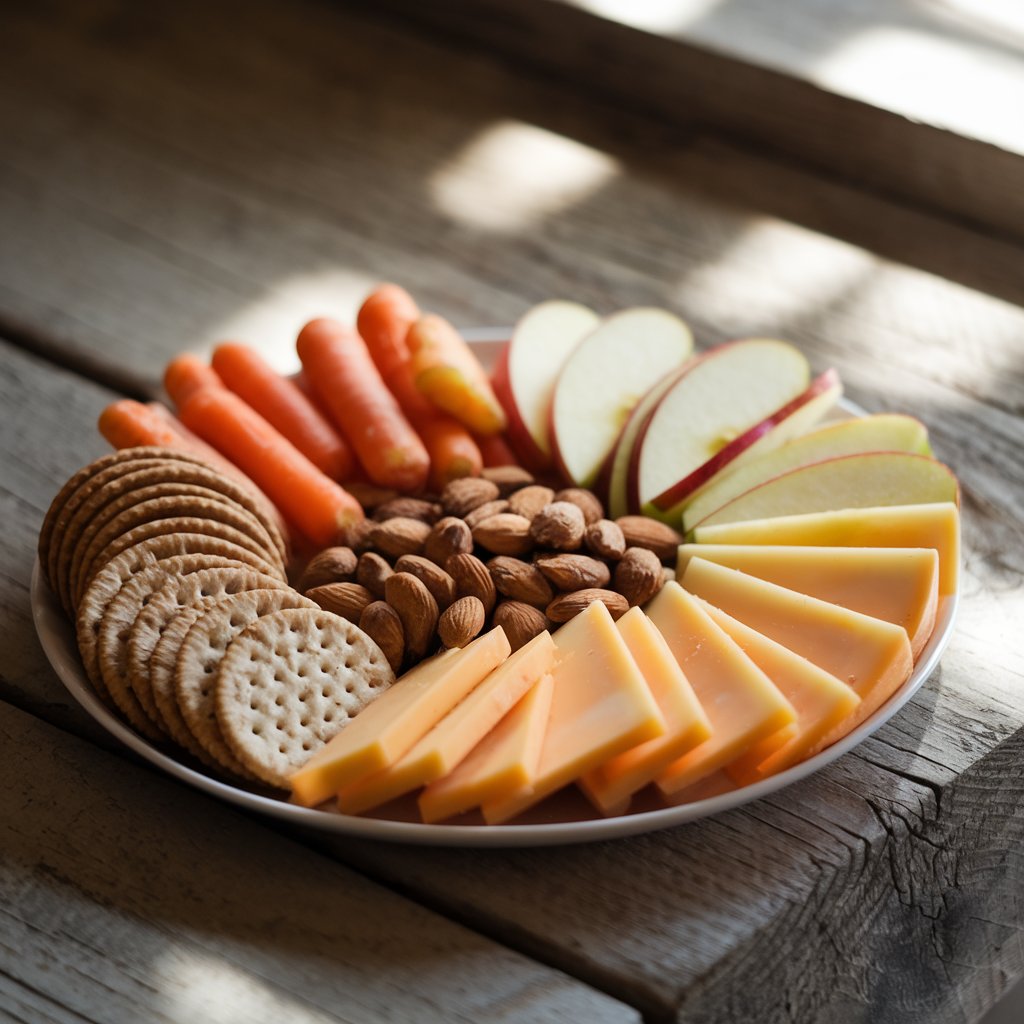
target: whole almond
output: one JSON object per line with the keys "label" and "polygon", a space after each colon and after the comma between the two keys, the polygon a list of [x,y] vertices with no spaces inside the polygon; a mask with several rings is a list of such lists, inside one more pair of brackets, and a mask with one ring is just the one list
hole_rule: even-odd
{"label": "whole almond", "polygon": [[346,489],[366,510],[373,510],[386,503],[399,497],[399,493],[393,489],[380,487],[371,483],[355,481],[344,484]]}
{"label": "whole almond", "polygon": [[435,563],[423,556],[415,555],[404,555],[395,562],[395,572],[408,572],[420,579],[431,593],[442,612],[455,600],[455,582],[447,572]]}
{"label": "whole almond", "polygon": [[530,526],[530,535],[538,547],[551,548],[562,551],[572,551],[581,547],[585,526],[583,512],[575,505],[568,502],[552,502],[537,513]]}
{"label": "whole almond", "polygon": [[353,623],[358,623],[363,611],[374,599],[373,594],[366,588],[357,583],[347,582],[335,582],[312,588],[305,592],[305,596],[325,610],[341,616]]}
{"label": "whole almond", "polygon": [[444,517],[435,524],[425,542],[423,555],[444,568],[451,555],[472,552],[473,540],[471,530],[462,519],[454,517]]}
{"label": "whole almond", "polygon": [[477,597],[467,596],[457,600],[441,614],[438,625],[438,631],[442,644],[447,648],[463,648],[480,633],[486,621],[486,616],[482,602]]}
{"label": "whole almond", "polygon": [[543,612],[528,604],[511,600],[502,601],[495,609],[493,616],[493,625],[502,627],[513,652],[519,649],[536,636],[548,628],[548,622]]}
{"label": "whole almond", "polygon": [[406,664],[413,664],[423,659],[432,647],[437,627],[439,612],[437,604],[427,587],[416,577],[406,572],[395,572],[385,583],[385,600],[396,612],[402,624],[405,641]]}
{"label": "whole almond", "polygon": [[530,472],[518,466],[512,465],[485,467],[481,474],[482,478],[494,483],[498,487],[501,498],[505,498],[521,488],[534,483],[534,477]]}
{"label": "whole almond", "polygon": [[462,517],[481,505],[499,499],[499,489],[493,482],[479,477],[465,477],[450,482],[445,487],[441,495],[441,501],[445,515]]}
{"label": "whole almond", "polygon": [[465,515],[464,521],[471,530],[484,520],[498,514],[508,511],[509,506],[509,502],[503,499],[499,499],[483,504]]}
{"label": "whole almond", "polygon": [[626,542],[621,529],[615,522],[605,519],[600,519],[587,526],[584,536],[584,545],[596,556],[611,560],[616,560],[621,558],[626,548]]}
{"label": "whole almond", "polygon": [[629,606],[625,597],[611,590],[592,588],[563,594],[556,598],[546,609],[546,616],[554,622],[562,623],[568,621],[584,610],[595,601],[600,601],[606,606],[613,619],[617,619],[627,611]]}
{"label": "whole almond", "polygon": [[592,491],[581,488],[568,488],[560,491],[554,496],[553,501],[564,501],[576,505],[583,514],[585,523],[589,525],[603,518],[604,510],[602,503]]}
{"label": "whole almond", "polygon": [[611,579],[611,572],[604,562],[586,555],[565,553],[537,558],[534,563],[539,571],[552,584],[561,591],[572,591],[584,589],[605,587]]}
{"label": "whole almond", "polygon": [[632,515],[620,517],[615,521],[622,531],[628,547],[642,547],[654,552],[663,563],[676,560],[678,546],[684,542],[684,537],[677,531],[666,524],[645,516]]}
{"label": "whole almond", "polygon": [[380,647],[393,671],[399,673],[403,663],[405,644],[402,623],[396,611],[382,599],[371,603],[364,609],[359,621],[359,628],[369,636]]}
{"label": "whole almond", "polygon": [[502,513],[490,517],[477,525],[472,534],[474,541],[482,547],[494,554],[521,555],[531,550],[533,546],[530,521],[522,516],[511,513]]}
{"label": "whole almond", "polygon": [[375,552],[364,552],[359,558],[356,570],[356,581],[368,589],[377,600],[383,600],[386,580],[392,575],[394,571],[389,563],[380,555]]}
{"label": "whole almond", "polygon": [[629,547],[616,565],[614,577],[614,588],[627,599],[630,606],[642,605],[657,593],[663,585],[663,566],[654,552],[640,547]]}
{"label": "whole almond", "polygon": [[422,552],[427,538],[431,532],[431,526],[419,520],[403,517],[396,517],[377,524],[371,534],[371,541],[374,548],[388,557],[397,558],[405,554],[418,554]]}
{"label": "whole almond", "polygon": [[474,596],[481,600],[486,614],[490,614],[496,602],[496,590],[493,579],[485,564],[475,556],[469,553],[457,553],[450,557],[445,565],[445,569],[455,582],[457,597]]}
{"label": "whole almond", "polygon": [[508,598],[541,608],[545,607],[553,598],[551,587],[537,566],[509,556],[497,556],[489,561],[487,565],[498,592]]}
{"label": "whole almond", "polygon": [[552,488],[535,484],[520,489],[509,497],[509,511],[531,520],[547,505],[554,501],[554,492]]}
{"label": "whole almond", "polygon": [[351,581],[354,577],[358,558],[351,548],[340,546],[323,549],[309,561],[300,579],[297,589],[303,594],[310,589],[331,583]]}
{"label": "whole almond", "polygon": [[344,543],[358,555],[372,547],[372,534],[377,525],[373,520],[363,519],[348,525],[343,534]]}
{"label": "whole almond", "polygon": [[419,520],[431,526],[441,518],[442,509],[440,504],[413,497],[402,496],[388,501],[376,508],[373,514],[373,519],[380,522],[399,517]]}

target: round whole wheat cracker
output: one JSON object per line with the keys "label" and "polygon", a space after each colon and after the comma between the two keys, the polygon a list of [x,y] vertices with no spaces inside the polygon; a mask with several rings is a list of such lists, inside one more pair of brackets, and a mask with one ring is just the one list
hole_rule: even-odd
{"label": "round whole wheat cracker", "polygon": [[[198,744],[222,766],[244,777],[255,777],[238,760],[225,741],[216,718],[214,684],[219,666],[233,640],[262,616],[285,609],[319,610],[316,604],[293,590],[269,589],[246,591],[220,600],[196,620],[181,643],[175,667],[173,702],[181,722]],[[155,689],[155,695],[169,722],[175,713],[163,707],[164,694]]]}
{"label": "round whole wheat cracker", "polygon": [[215,683],[216,716],[224,737],[238,760],[263,781],[287,789],[291,775],[393,682],[395,677],[382,651],[369,637],[345,618],[320,610],[291,609],[268,614],[253,622],[232,642],[220,664]]}

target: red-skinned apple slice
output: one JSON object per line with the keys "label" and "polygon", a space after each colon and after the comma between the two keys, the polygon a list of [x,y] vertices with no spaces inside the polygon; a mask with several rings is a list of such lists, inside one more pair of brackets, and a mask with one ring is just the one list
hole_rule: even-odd
{"label": "red-skinned apple slice", "polygon": [[692,335],[686,323],[665,310],[644,307],[625,310],[611,316],[585,337],[565,362],[555,385],[551,406],[550,433],[555,464],[565,479],[579,486],[591,487],[630,413],[649,389],[686,361],[692,351]]}
{"label": "red-skinned apple slice", "polygon": [[535,306],[524,315],[516,326],[510,342],[499,355],[491,383],[508,417],[507,435],[512,446],[522,461],[533,470],[541,470],[551,465],[551,444],[549,434],[549,409],[555,381],[565,361],[580,341],[601,322],[597,314],[582,305],[562,300],[550,300]]}

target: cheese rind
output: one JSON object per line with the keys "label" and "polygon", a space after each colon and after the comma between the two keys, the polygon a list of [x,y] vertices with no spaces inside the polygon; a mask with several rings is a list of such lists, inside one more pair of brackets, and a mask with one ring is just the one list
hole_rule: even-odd
{"label": "cheese rind", "polygon": [[306,806],[314,806],[364,776],[384,769],[406,753],[430,728],[511,653],[503,630],[497,626],[462,649],[448,650],[422,663],[407,673],[365,709],[302,767],[291,779],[293,799]]}
{"label": "cheese rind", "polygon": [[667,766],[655,780],[665,794],[675,793],[715,773],[765,738],[773,735],[796,720],[795,710],[768,677],[710,617],[693,597],[675,582],[669,581],[647,607],[648,616],[662,634],[708,716],[712,731],[710,738]]}

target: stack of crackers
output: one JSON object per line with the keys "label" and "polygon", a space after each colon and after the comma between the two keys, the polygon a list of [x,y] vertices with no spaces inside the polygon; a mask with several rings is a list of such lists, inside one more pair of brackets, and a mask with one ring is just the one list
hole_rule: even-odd
{"label": "stack of crackers", "polygon": [[72,476],[51,504],[39,536],[39,561],[48,584],[76,624],[78,646],[88,678],[100,698],[149,741],[176,745],[210,768],[234,779],[286,788],[289,776],[395,679],[379,646],[347,619],[323,610],[288,585],[286,544],[265,499],[191,455],[165,448],[127,448],[99,459]]}

